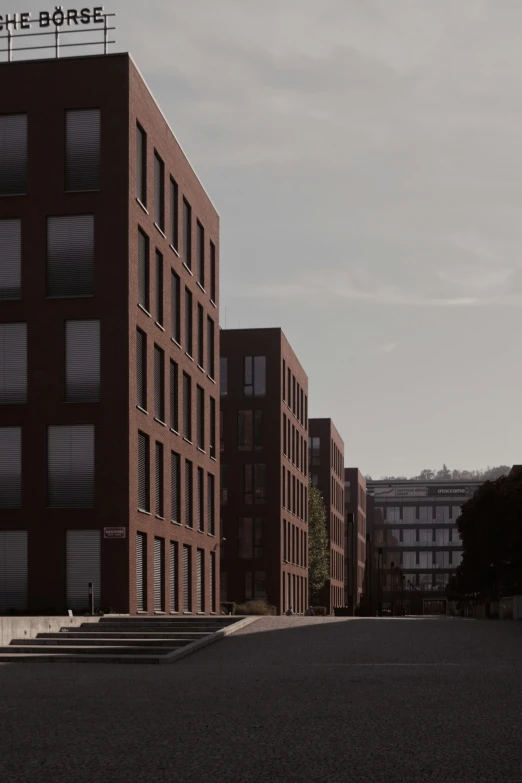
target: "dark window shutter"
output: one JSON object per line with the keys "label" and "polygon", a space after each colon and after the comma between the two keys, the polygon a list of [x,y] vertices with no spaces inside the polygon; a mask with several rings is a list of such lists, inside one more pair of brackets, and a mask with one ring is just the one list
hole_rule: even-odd
{"label": "dark window shutter", "polygon": [[0,508],[20,508],[22,504],[22,440],[20,427],[0,427]]}
{"label": "dark window shutter", "polygon": [[204,431],[205,427],[204,412],[204,391],[201,387],[197,386],[197,447],[203,450],[205,446]]}
{"label": "dark window shutter", "polygon": [[146,611],[147,603],[146,574],[146,537],[144,533],[137,533],[136,542],[136,607],[137,611]]}
{"label": "dark window shutter", "polygon": [[89,109],[85,110],[71,110],[66,112],[66,191],[81,191],[98,190],[100,186],[100,129],[101,117],[99,109]]}
{"label": "dark window shutter", "polygon": [[179,276],[173,272],[171,274],[171,336],[179,345],[181,340],[180,329],[181,331],[180,320],[180,281]]}
{"label": "dark window shutter", "polygon": [[185,290],[185,349],[189,356],[193,357],[193,333],[192,294],[187,287]]}
{"label": "dark window shutter", "polygon": [[170,177],[170,226],[171,230],[170,237],[170,244],[178,251],[178,186],[174,179]]}
{"label": "dark window shutter", "polygon": [[163,326],[163,255],[156,249],[155,259],[156,257],[156,320],[159,325]]}
{"label": "dark window shutter", "polygon": [[215,459],[216,455],[216,402],[214,398],[210,396],[210,457]]}
{"label": "dark window shutter", "polygon": [[137,328],[136,341],[136,352],[137,366],[136,371],[137,375],[136,379],[137,387],[137,405],[147,411],[147,341],[146,334]]}
{"label": "dark window shutter", "polygon": [[26,611],[28,603],[27,599],[28,589],[28,565],[27,550],[28,532],[21,530],[14,531],[0,531],[0,613],[10,613],[14,611]]}
{"label": "dark window shutter", "polygon": [[164,231],[164,176],[164,163],[156,152],[154,154],[154,218],[155,222],[160,229]]}
{"label": "dark window shutter", "polygon": [[159,421],[164,422],[165,420],[165,394],[164,371],[164,351],[155,345],[154,348],[154,415]]}
{"label": "dark window shutter", "polygon": [[27,325],[23,323],[2,323],[0,327],[0,404],[22,404],[27,402]]}
{"label": "dark window shutter", "polygon": [[85,321],[66,321],[66,402],[96,402],[100,400],[100,322],[96,320],[89,320]]}
{"label": "dark window shutter", "polygon": [[94,464],[95,434],[93,425],[66,425],[64,426],[49,426],[48,431],[48,506],[56,508],[94,508]]}
{"label": "dark window shutter", "polygon": [[178,612],[179,608],[177,579],[178,577],[178,543],[170,541],[170,548],[169,579],[170,585],[169,583],[170,612]]}
{"label": "dark window shutter", "polygon": [[197,362],[200,367],[204,367],[204,314],[203,307],[198,303],[197,307],[198,317],[198,353]]}
{"label": "dark window shutter", "polygon": [[191,378],[185,373],[183,373],[183,436],[188,440],[192,440],[191,413],[192,408],[191,403]]}
{"label": "dark window shutter", "polygon": [[149,238],[140,228],[138,231],[138,303],[149,313]]}
{"label": "dark window shutter", "polygon": [[215,534],[215,478],[213,474],[209,473],[207,475],[207,530],[208,534],[213,535]]}
{"label": "dark window shutter", "polygon": [[198,530],[204,532],[204,472],[203,468],[199,467],[197,469],[197,518]]}
{"label": "dark window shutter", "polygon": [[191,224],[191,208],[188,202],[183,198],[183,260],[187,267],[191,270],[192,253],[191,255],[192,247]]}
{"label": "dark window shutter", "polygon": [[214,350],[214,321],[209,317],[207,317],[207,372],[210,378],[214,379],[215,375]]}
{"label": "dark window shutter", "polygon": [[185,612],[192,612],[192,598],[191,549],[190,545],[183,545],[183,608]]}
{"label": "dark window shutter", "polygon": [[164,486],[163,477],[164,471],[163,444],[159,442],[156,442],[156,515],[163,518],[164,516]]}
{"label": "dark window shutter", "polygon": [[146,176],[147,168],[146,153],[147,149],[146,134],[142,127],[137,124],[136,135],[136,151],[137,155],[136,164],[136,173],[137,191],[136,196],[145,207],[147,202],[146,195],[147,178]]}
{"label": "dark window shutter", "polygon": [[213,550],[210,554],[210,590],[211,612],[216,612],[216,554]]}
{"label": "dark window shutter", "polygon": [[178,364],[172,360],[170,360],[170,428],[177,432],[179,431],[179,379]]}
{"label": "dark window shutter", "polygon": [[165,610],[164,599],[164,584],[165,580],[164,567],[164,539],[160,538],[154,538],[154,612],[162,612]]}
{"label": "dark window shutter", "polygon": [[149,437],[143,433],[139,432],[138,435],[138,508],[144,511],[150,512],[150,466]]}
{"label": "dark window shutter", "polygon": [[6,219],[0,221],[0,300],[20,299],[21,295],[21,221],[18,219]]}
{"label": "dark window shutter", "polygon": [[216,303],[216,258],[215,245],[210,241],[210,297],[212,302]]}
{"label": "dark window shutter", "polygon": [[197,612],[205,612],[204,579],[204,550],[200,549],[197,549],[197,582],[196,580],[197,588]]}
{"label": "dark window shutter", "polygon": [[77,215],[75,216],[49,217],[47,224],[47,296],[52,297],[77,297],[94,295],[94,215]]}
{"label": "dark window shutter", "polygon": [[180,455],[174,452],[171,452],[171,521],[177,523],[181,523],[181,514],[180,479]]}
{"label": "dark window shutter", "polygon": [[193,526],[193,466],[191,461],[185,459],[185,523],[187,527],[192,528]]}
{"label": "dark window shutter", "polygon": [[27,115],[23,114],[0,116],[0,196],[23,194],[27,194],[27,130],[28,126]]}
{"label": "dark window shutter", "polygon": [[196,243],[197,265],[197,280],[203,288],[205,284],[204,265],[204,228],[198,220],[197,225]]}

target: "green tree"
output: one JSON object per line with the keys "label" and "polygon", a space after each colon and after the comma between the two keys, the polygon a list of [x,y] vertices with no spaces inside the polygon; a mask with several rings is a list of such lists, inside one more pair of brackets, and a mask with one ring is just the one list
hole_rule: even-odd
{"label": "green tree", "polygon": [[313,486],[310,479],[308,491],[308,572],[309,586],[312,603],[316,603],[321,589],[329,578],[330,570],[329,544],[326,523],[326,512],[322,495],[318,488]]}
{"label": "green tree", "polygon": [[439,471],[437,471],[435,478],[441,480],[448,480],[452,478],[452,471],[448,469],[447,465],[444,463],[442,467]]}

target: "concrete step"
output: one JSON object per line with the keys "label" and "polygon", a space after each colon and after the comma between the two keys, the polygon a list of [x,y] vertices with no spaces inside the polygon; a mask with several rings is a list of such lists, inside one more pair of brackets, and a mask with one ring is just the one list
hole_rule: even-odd
{"label": "concrete step", "polygon": [[176,649],[190,644],[192,640],[174,639],[138,639],[131,636],[130,638],[113,638],[85,636],[77,638],[71,634],[50,634],[43,638],[40,634],[37,638],[31,639],[15,639],[10,642],[10,646],[23,647],[48,646],[65,647],[75,646],[96,647],[129,647],[167,648]]}
{"label": "concrete step", "polygon": [[96,655],[84,655],[75,650],[71,653],[46,651],[45,653],[33,652],[24,654],[0,653],[0,664],[5,663],[109,663],[119,664],[121,663],[138,664],[160,664],[164,659],[164,655],[144,654],[141,649],[139,654],[134,655],[118,653],[110,654],[109,652],[110,648],[106,648],[102,654]]}
{"label": "concrete step", "polygon": [[100,630],[106,631],[117,632],[141,631],[142,632],[184,632],[214,633],[223,627],[189,626],[180,626],[157,624],[134,624],[125,626],[108,624],[101,625],[93,624],[78,625],[78,629],[88,633],[92,632],[96,632]]}
{"label": "concrete step", "polygon": [[96,645],[80,646],[55,645],[54,647],[50,645],[43,645],[41,646],[24,644],[19,646],[0,647],[0,654],[21,655],[29,654],[33,655],[38,654],[63,654],[70,653],[76,655],[80,654],[90,656],[95,656],[99,654],[110,654],[122,656],[147,653],[146,654],[159,656],[166,655],[169,651],[179,649],[178,647],[159,647],[153,646],[145,648],[138,646],[124,646],[113,645],[109,647]]}
{"label": "concrete step", "polygon": [[210,625],[223,624],[229,624],[237,621],[240,617],[222,616],[211,617],[203,615],[187,615],[183,614],[175,615],[152,615],[137,615],[126,617],[103,616],[99,618],[99,623],[116,623],[151,622],[196,623],[205,623]]}
{"label": "concrete step", "polygon": [[125,631],[105,631],[101,629],[95,631],[85,632],[82,630],[70,630],[68,629],[57,633],[51,632],[45,632],[39,633],[37,638],[43,639],[60,637],[61,638],[79,638],[88,639],[93,638],[124,639],[131,638],[147,640],[185,640],[189,642],[196,640],[208,635],[208,632],[170,632],[166,631],[150,632],[135,631],[131,630]]}

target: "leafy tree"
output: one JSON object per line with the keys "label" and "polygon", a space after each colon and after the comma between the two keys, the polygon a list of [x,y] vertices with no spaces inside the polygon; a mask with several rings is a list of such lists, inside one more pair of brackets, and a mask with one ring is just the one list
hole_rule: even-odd
{"label": "leafy tree", "polygon": [[310,592],[313,603],[317,601],[321,589],[329,578],[330,574],[330,561],[329,544],[326,523],[326,512],[322,495],[318,488],[313,486],[310,479],[308,491],[308,529],[308,575]]}
{"label": "leafy tree", "polygon": [[448,469],[447,465],[444,463],[441,469],[436,473],[435,478],[441,480],[448,480],[452,478],[452,471]]}
{"label": "leafy tree", "polygon": [[435,476],[435,472],[430,469],[425,469],[420,472],[420,473],[418,477],[414,477],[421,480],[428,481],[432,480]]}

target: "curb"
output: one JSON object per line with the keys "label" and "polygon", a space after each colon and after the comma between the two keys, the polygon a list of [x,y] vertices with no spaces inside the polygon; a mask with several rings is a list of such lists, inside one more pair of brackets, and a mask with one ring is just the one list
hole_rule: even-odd
{"label": "curb", "polygon": [[221,629],[191,643],[169,654],[158,659],[158,663],[163,664],[167,664],[174,663],[183,658],[195,652],[228,636],[258,620],[261,617],[255,616],[246,617]]}

